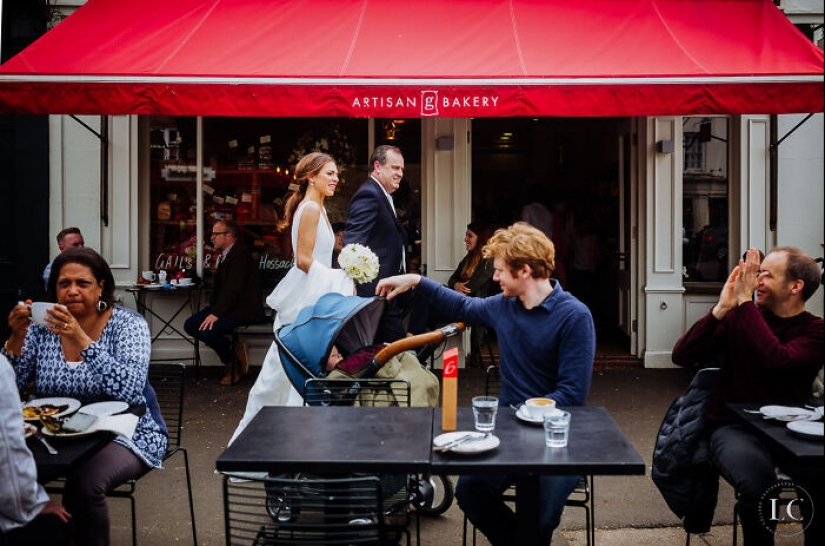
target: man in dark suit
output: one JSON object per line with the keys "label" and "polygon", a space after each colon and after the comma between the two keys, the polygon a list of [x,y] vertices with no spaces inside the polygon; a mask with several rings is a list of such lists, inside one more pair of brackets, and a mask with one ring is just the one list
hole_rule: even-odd
{"label": "man in dark suit", "polygon": [[201,310],[185,321],[184,328],[188,334],[199,339],[215,351],[226,368],[226,373],[220,382],[224,385],[232,385],[248,372],[248,361],[245,354],[238,356],[227,337],[238,326],[254,323],[262,318],[263,310],[257,265],[248,249],[239,240],[239,231],[237,226],[232,220],[219,220],[212,227],[211,237],[213,248],[221,253],[214,274],[210,305]]}
{"label": "man in dark suit", "polygon": [[[399,148],[383,144],[375,149],[370,160],[371,176],[355,193],[348,207],[346,226],[344,234],[344,244],[357,243],[367,246],[377,255],[379,262],[379,275],[373,282],[356,285],[358,295],[365,297],[374,296],[376,284],[380,279],[405,272],[404,256],[406,241],[406,233],[397,216],[391,194],[397,190],[403,177],[404,165],[404,158]],[[396,301],[392,301],[383,317],[381,330],[376,341],[390,342],[404,337],[405,333]]]}

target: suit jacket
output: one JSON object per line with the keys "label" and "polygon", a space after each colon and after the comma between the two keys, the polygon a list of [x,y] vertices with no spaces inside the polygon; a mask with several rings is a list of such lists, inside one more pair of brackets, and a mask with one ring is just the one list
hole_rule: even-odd
{"label": "suit jacket", "polygon": [[257,264],[248,249],[237,241],[229,251],[214,273],[211,299],[212,313],[220,318],[229,315],[248,323],[256,322],[262,319],[264,315],[262,295],[260,289],[259,274]]}
{"label": "suit jacket", "polygon": [[375,295],[375,286],[380,279],[398,274],[401,270],[403,257],[403,250],[406,244],[406,233],[387,199],[383,189],[375,178],[370,177],[355,193],[348,207],[344,239],[344,244],[357,243],[367,246],[377,255],[379,262],[379,274],[374,282],[356,285],[358,295],[366,297]]}

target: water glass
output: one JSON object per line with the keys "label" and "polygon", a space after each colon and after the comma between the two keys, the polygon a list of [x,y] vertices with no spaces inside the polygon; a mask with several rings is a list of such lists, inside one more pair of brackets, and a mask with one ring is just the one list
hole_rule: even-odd
{"label": "water glass", "polygon": [[571,416],[570,412],[557,410],[544,416],[543,422],[545,433],[545,440],[546,446],[553,448],[562,448],[566,447],[568,442],[570,422]]}
{"label": "water glass", "polygon": [[491,396],[477,396],[472,398],[472,405],[474,416],[475,429],[480,432],[489,433],[493,431],[495,427],[495,421],[498,405],[498,398]]}

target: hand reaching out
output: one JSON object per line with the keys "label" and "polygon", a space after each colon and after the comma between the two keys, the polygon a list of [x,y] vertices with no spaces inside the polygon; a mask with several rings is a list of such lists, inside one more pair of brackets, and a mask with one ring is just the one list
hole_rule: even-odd
{"label": "hand reaching out", "polygon": [[376,287],[376,296],[386,296],[387,300],[391,300],[398,295],[414,287],[420,282],[421,276],[417,274],[406,274],[385,278],[379,281]]}

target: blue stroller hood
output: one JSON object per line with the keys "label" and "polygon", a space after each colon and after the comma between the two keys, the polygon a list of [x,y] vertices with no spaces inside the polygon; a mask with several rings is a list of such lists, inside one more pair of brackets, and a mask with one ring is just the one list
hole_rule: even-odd
{"label": "blue stroller hood", "polygon": [[347,355],[373,344],[386,303],[384,299],[374,297],[344,296],[337,293],[328,293],[323,296],[313,305],[303,308],[292,323],[281,328],[275,333],[275,341],[278,346],[281,362],[291,383],[300,394],[304,395],[306,380],[312,378],[323,378],[326,374],[326,363],[334,343],[342,354]]}

